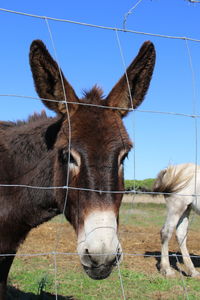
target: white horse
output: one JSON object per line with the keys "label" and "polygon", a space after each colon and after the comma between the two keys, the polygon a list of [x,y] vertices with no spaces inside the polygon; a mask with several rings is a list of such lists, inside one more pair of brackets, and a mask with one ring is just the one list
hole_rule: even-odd
{"label": "white horse", "polygon": [[165,193],[164,195],[167,206],[167,215],[165,223],[161,231],[161,241],[162,245],[160,270],[163,275],[168,276],[172,276],[176,273],[174,271],[170,266],[168,248],[168,243],[176,226],[176,235],[183,259],[185,265],[187,269],[187,274],[193,277],[200,275],[200,274],[195,268],[192,262],[186,245],[189,216],[191,209],[194,209],[200,215],[200,196],[195,196],[195,195],[200,195],[200,166],[190,163],[172,166],[170,166],[159,173],[155,181],[153,190],[154,192]]}

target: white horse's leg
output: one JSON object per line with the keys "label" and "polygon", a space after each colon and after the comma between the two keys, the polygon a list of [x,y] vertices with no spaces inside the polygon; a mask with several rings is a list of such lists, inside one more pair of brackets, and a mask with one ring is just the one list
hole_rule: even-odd
{"label": "white horse's leg", "polygon": [[185,210],[187,209],[187,205],[185,204],[183,199],[177,197],[175,198],[171,197],[167,199],[167,203],[168,209],[166,221],[161,231],[161,241],[162,245],[161,252],[161,256],[160,271],[163,275],[168,276],[172,276],[176,273],[175,272],[170,266],[169,257],[169,253],[168,245],[169,241],[178,222]]}
{"label": "white horse's leg", "polygon": [[186,244],[187,240],[187,232],[188,226],[189,216],[191,209],[189,206],[188,208],[182,216],[177,225],[176,232],[176,234],[179,245],[182,255],[185,266],[186,266],[188,275],[193,276],[191,277],[199,276],[200,274],[195,268],[192,262],[188,252]]}

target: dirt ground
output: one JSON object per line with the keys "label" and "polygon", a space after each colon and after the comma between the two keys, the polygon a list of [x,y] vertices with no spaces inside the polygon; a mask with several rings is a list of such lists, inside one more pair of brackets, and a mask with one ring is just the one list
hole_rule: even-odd
{"label": "dirt ground", "polygon": [[[142,227],[130,225],[120,225],[119,230],[119,235],[123,250],[124,253],[123,266],[136,271],[148,274],[158,273],[157,267],[159,263],[160,247],[160,233],[159,235],[160,228],[151,227]],[[65,253],[72,253],[72,255],[65,255],[64,259],[61,257],[63,267],[70,267],[72,259],[78,266],[79,262],[79,259],[76,253],[76,236],[71,226],[66,222],[59,223],[55,222],[48,222],[31,231],[28,237],[24,243],[19,249],[18,254],[27,253],[46,253],[55,251]],[[200,255],[199,239],[196,238],[196,232],[190,231],[188,241],[190,253],[196,255]],[[170,244],[170,251],[175,252],[179,251],[175,238],[173,238]],[[142,197],[141,197],[140,201],[150,201],[150,197]],[[174,266],[178,262],[175,256],[171,262]],[[200,262],[194,259],[194,263],[196,267],[200,267]],[[158,203],[164,199],[157,199]],[[23,257],[24,260],[29,259],[29,257]],[[183,270],[183,264],[179,265]],[[127,196],[126,201],[130,200]],[[137,201],[139,201],[138,196]]]}
{"label": "dirt ground", "polygon": [[[124,256],[123,263],[127,269],[150,274],[158,272],[157,266],[159,262],[160,248],[160,244],[159,231],[154,228],[143,228],[141,232],[141,227],[125,226],[121,226],[119,232],[120,240],[123,247]],[[73,230],[68,223],[59,225],[59,229],[57,232],[57,224],[46,223],[31,232],[25,243],[21,247],[17,254],[47,253],[55,251],[55,245],[58,244],[57,251],[59,252],[66,253],[73,253],[71,255],[65,256],[62,262],[62,266],[70,264],[72,259],[74,263],[80,264],[79,263],[78,255],[74,254],[76,251],[76,238]],[[199,240],[196,239],[196,234],[192,231],[189,236],[189,248],[191,254],[200,255]],[[171,253],[179,251],[178,247],[174,238],[171,244],[175,244],[170,247]],[[200,262],[194,259],[195,267],[200,267]],[[177,260],[175,256],[171,264],[176,265]],[[57,234],[61,236],[57,244]],[[30,257],[24,257],[24,261]],[[182,263],[180,268],[183,269]]]}

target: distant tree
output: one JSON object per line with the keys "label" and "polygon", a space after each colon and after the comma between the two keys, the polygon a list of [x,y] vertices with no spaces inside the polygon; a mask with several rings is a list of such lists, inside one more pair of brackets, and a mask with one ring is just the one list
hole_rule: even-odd
{"label": "distant tree", "polygon": [[148,192],[152,191],[152,187],[155,179],[151,178],[147,178],[149,179],[139,180],[125,180],[125,190],[127,191],[131,191],[135,190],[136,192],[139,191]]}

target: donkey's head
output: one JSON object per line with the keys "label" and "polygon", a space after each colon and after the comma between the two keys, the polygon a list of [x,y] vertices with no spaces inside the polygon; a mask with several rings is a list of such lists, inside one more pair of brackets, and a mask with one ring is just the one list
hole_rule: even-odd
{"label": "donkey's head", "polygon": [[[30,63],[37,92],[46,106],[56,112],[60,117],[55,123],[49,127],[46,133],[47,148],[54,153],[54,186],[69,186],[68,193],[63,189],[56,189],[55,195],[58,205],[64,212],[66,217],[73,226],[78,236],[78,250],[81,262],[87,274],[94,279],[103,279],[109,275],[114,265],[120,261],[122,250],[117,236],[119,211],[122,197],[121,193],[108,193],[112,191],[123,191],[124,187],[123,178],[123,162],[132,146],[122,120],[129,110],[138,107],[142,101],[149,86],[155,62],[155,50],[153,44],[149,41],[144,43],[137,56],[128,68],[126,73],[113,88],[107,97],[103,98],[101,89],[95,87],[90,91],[85,93],[81,100],[77,97],[72,87],[65,78],[41,41],[34,41],[31,46],[30,53]],[[44,100],[56,100],[56,102]],[[63,100],[68,101],[67,105]]]}

